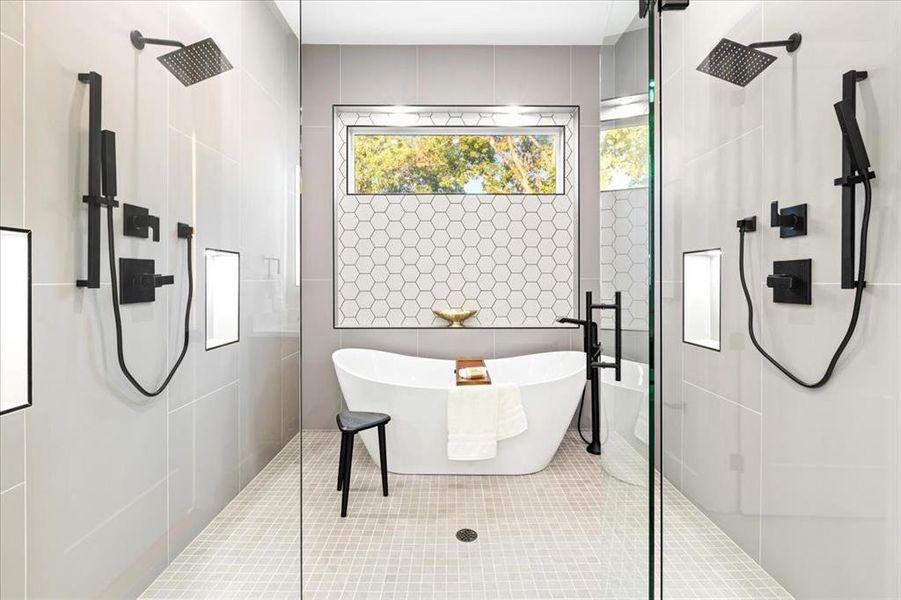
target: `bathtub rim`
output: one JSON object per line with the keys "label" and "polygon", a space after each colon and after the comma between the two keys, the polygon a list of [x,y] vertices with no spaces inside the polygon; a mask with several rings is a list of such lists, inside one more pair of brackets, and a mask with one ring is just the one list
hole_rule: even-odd
{"label": "bathtub rim", "polygon": [[[354,351],[390,355],[427,361],[454,362],[454,359],[444,359],[416,356],[381,350],[366,348],[353,347],[338,349],[331,354],[333,368],[340,369],[352,376],[371,383],[416,389],[445,390],[454,386],[442,385],[410,385],[388,382],[365,376],[341,366],[336,360],[337,355]],[[582,361],[580,367],[562,376],[524,384],[521,387],[562,381],[580,373],[585,373],[584,353],[580,351],[566,350],[556,350],[552,351],[532,353],[499,358],[485,358],[486,362],[491,361],[517,359],[553,354],[582,354]]]}

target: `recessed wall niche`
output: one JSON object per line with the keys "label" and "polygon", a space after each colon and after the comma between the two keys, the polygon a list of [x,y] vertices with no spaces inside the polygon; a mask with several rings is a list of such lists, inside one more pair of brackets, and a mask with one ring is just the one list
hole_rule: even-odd
{"label": "recessed wall niche", "polygon": [[31,231],[18,228],[0,227],[0,415],[32,405],[31,386]]}
{"label": "recessed wall niche", "polygon": [[205,269],[206,283],[205,300],[206,324],[205,349],[210,350],[238,342],[240,334],[240,256],[238,252],[215,249],[205,249]]}
{"label": "recessed wall niche", "polygon": [[683,342],[718,351],[720,350],[721,296],[721,249],[707,249],[683,253]]}
{"label": "recessed wall niche", "polygon": [[[556,316],[576,314],[578,303],[578,106],[547,107],[335,106],[333,114],[334,288],[334,326],[340,328],[433,327],[446,325],[432,313],[433,308],[478,308],[478,314],[466,322],[466,327],[553,327]],[[515,150],[516,138],[546,165],[531,173],[528,184],[497,183],[503,178],[492,170],[459,179],[456,190],[446,177],[436,189],[418,186],[412,194],[409,182],[386,181],[372,188],[376,175],[360,172],[353,136],[366,128],[375,128],[387,138],[409,135],[494,137],[495,147],[479,147],[495,156]],[[536,138],[544,138],[545,148],[536,150]],[[350,193],[362,188],[371,193]]]}

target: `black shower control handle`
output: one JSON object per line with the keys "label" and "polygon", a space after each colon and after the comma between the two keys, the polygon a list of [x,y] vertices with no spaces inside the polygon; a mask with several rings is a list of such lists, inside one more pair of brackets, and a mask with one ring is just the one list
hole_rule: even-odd
{"label": "black shower control handle", "polygon": [[770,226],[780,228],[780,237],[785,238],[790,237],[803,236],[807,234],[807,203],[786,207],[780,209],[778,201],[773,201],[770,205]]}
{"label": "black shower control handle", "polygon": [[148,209],[143,207],[127,204],[123,204],[123,235],[144,238],[148,237],[148,229],[153,229],[153,242],[160,242],[160,220],[158,216],[150,214]]}
{"label": "black shower control handle", "polygon": [[790,275],[784,274],[775,274],[767,276],[767,287],[777,289],[791,289],[795,287],[796,278]]}
{"label": "black shower control handle", "polygon": [[142,276],[140,282],[143,287],[151,287],[157,288],[166,285],[170,285],[174,284],[174,275],[147,274]]}

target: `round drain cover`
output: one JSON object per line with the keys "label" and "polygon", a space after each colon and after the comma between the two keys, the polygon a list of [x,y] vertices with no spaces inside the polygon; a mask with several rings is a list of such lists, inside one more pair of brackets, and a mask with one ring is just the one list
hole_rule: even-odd
{"label": "round drain cover", "polygon": [[464,542],[470,542],[475,541],[478,537],[477,532],[471,529],[465,528],[456,532],[456,537],[459,541]]}

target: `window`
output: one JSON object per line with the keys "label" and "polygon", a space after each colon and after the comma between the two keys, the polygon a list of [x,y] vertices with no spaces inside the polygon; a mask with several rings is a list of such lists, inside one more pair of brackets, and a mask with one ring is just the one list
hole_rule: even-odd
{"label": "window", "polygon": [[544,126],[526,128],[482,127],[408,127],[402,128],[350,127],[348,194],[563,194],[563,127]]}
{"label": "window", "polygon": [[648,109],[647,94],[601,101],[600,161],[600,187],[601,191],[647,187],[648,181],[649,133],[647,119]]}

